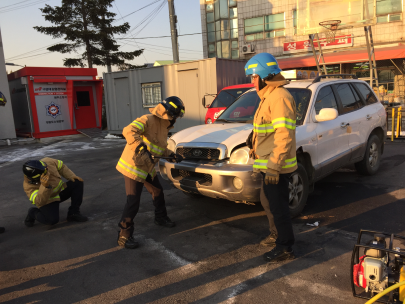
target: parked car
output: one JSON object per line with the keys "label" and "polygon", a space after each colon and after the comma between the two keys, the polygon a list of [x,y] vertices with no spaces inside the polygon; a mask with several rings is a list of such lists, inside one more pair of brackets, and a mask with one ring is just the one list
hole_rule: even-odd
{"label": "parked car", "polygon": [[[315,182],[346,165],[354,163],[358,172],[367,175],[375,174],[379,168],[381,155],[384,149],[384,139],[386,132],[386,111],[370,87],[365,81],[355,79],[326,79],[321,76],[312,81],[295,81],[285,86],[295,99],[297,108],[296,131],[298,169],[290,177],[290,211],[292,216],[297,216],[303,209],[306,203],[308,194],[314,187]],[[168,148],[182,155],[186,159],[178,164],[162,160],[159,163],[160,172],[163,178],[169,181],[177,188],[187,193],[225,199],[238,202],[258,202],[262,177],[252,171],[253,160],[249,158],[245,141],[252,129],[253,118],[260,101],[255,89],[251,89],[242,95],[224,111],[214,124],[191,127],[175,134],[168,140]]]}
{"label": "parked car", "polygon": [[229,106],[242,94],[248,90],[253,87],[253,84],[240,84],[242,85],[237,85],[225,87],[219,92],[211,104],[205,106],[205,97],[203,100],[203,106],[208,108],[205,119],[205,123],[208,124],[214,123],[221,113]]}

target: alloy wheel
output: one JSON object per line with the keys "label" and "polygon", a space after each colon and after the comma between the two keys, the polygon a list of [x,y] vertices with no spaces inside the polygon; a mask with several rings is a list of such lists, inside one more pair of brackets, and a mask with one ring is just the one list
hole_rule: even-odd
{"label": "alloy wheel", "polygon": [[369,157],[369,161],[370,167],[372,167],[373,168],[376,164],[378,160],[378,147],[376,143],[374,141],[370,146]]}
{"label": "alloy wheel", "polygon": [[294,173],[290,178],[289,185],[289,207],[292,209],[298,207],[301,201],[303,194],[304,187],[302,178],[298,173]]}

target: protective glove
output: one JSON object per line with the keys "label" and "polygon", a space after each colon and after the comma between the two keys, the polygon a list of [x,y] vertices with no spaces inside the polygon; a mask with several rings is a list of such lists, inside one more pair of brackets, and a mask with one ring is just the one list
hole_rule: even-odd
{"label": "protective glove", "polygon": [[249,157],[252,159],[256,159],[256,157],[255,153],[253,149],[250,149],[249,153]]}
{"label": "protective glove", "polygon": [[175,153],[172,153],[168,156],[174,159],[176,163],[179,163],[185,159],[179,154]]}
{"label": "protective glove", "polygon": [[75,182],[75,180],[77,180],[81,182],[83,182],[83,179],[75,175],[73,176],[69,179],[69,180],[73,182]]}
{"label": "protective glove", "polygon": [[277,171],[272,169],[268,169],[266,170],[265,183],[266,185],[271,184],[278,184],[279,180],[279,171]]}
{"label": "protective glove", "polygon": [[139,163],[140,162],[146,162],[150,161],[150,164],[154,164],[154,160],[152,155],[148,149],[147,151],[147,145],[146,147],[145,143],[141,143],[141,144],[137,146],[135,150],[135,154],[133,158],[134,161]]}
{"label": "protective glove", "polygon": [[47,173],[42,174],[40,178],[40,181],[41,185],[47,188],[49,188],[50,184],[49,186],[49,176],[50,178],[49,172],[45,172]]}
{"label": "protective glove", "polygon": [[246,144],[248,148],[249,146],[249,149],[252,149],[253,147],[252,139],[253,135],[253,130],[249,135],[247,139],[246,140]]}

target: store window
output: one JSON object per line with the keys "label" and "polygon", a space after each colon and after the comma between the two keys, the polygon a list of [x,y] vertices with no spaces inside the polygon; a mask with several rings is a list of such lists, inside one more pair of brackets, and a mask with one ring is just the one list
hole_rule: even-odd
{"label": "store window", "polygon": [[155,83],[147,83],[141,84],[142,91],[142,95],[143,107],[153,107],[157,105],[162,100],[161,93],[161,85],[160,81]]}
{"label": "store window", "polygon": [[245,37],[246,41],[250,41],[259,40],[267,38],[272,38],[281,36],[285,36],[285,13],[276,14],[258,17],[246,19],[244,21],[244,25]]}
{"label": "store window", "polygon": [[376,5],[377,23],[382,23],[389,22],[398,21],[402,20],[402,0],[377,0]]}
{"label": "store window", "polygon": [[233,59],[239,59],[238,28],[238,22],[237,0],[206,0],[207,24],[208,55],[209,58],[215,57]]}

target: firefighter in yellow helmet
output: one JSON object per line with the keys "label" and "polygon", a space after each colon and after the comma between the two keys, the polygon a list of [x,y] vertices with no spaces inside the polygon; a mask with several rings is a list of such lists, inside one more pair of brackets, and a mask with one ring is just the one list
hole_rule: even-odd
{"label": "firefighter in yellow helmet", "polygon": [[118,225],[121,229],[118,236],[118,245],[130,249],[138,248],[138,243],[133,239],[134,223],[133,221],[139,209],[141,193],[144,185],[148,191],[152,196],[155,209],[155,224],[167,227],[174,227],[175,223],[171,221],[167,214],[162,186],[156,176],[155,165],[160,157],[169,157],[178,162],[182,161],[182,157],[166,149],[168,132],[172,129],[176,119],[183,116],[185,112],[185,108],[183,103],[180,98],[173,96],[165,99],[154,108],[149,110],[151,114],[140,117],[123,129],[123,134],[127,142],[126,146],[118,163],[116,169],[124,175],[127,199],[121,219]]}
{"label": "firefighter in yellow helmet", "polygon": [[271,234],[261,244],[276,246],[264,255],[264,259],[268,262],[273,263],[283,260],[295,258],[292,247],[294,243],[294,235],[289,210],[289,176],[297,169],[295,132],[296,114],[296,107],[294,99],[287,89],[282,87],[288,83],[280,73],[281,71],[276,60],[271,54],[262,53],[250,58],[245,67],[246,76],[253,76],[253,82],[261,101],[255,114],[253,124],[253,132],[246,142],[251,149],[251,155],[255,160],[253,167],[255,172],[261,172],[263,179],[261,194],[261,202],[266,212],[269,221]]}

